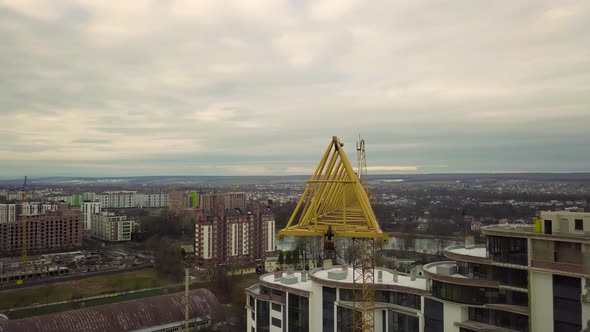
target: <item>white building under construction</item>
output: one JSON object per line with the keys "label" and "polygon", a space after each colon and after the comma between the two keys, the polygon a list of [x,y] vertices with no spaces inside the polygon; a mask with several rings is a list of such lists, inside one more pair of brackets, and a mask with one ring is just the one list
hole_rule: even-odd
{"label": "white building under construction", "polygon": [[[375,268],[375,331],[408,332],[412,331],[427,332],[521,331],[580,332],[590,325],[590,212],[542,212],[533,225],[493,225],[482,228],[487,243],[479,246],[466,241],[466,246],[453,246],[443,249],[448,260],[424,265],[424,276],[413,277],[382,268]],[[348,267],[317,268],[306,275],[302,272],[262,275],[258,284],[246,289],[247,303],[248,331],[286,331],[290,332],[317,331],[351,331],[352,289],[356,286],[352,281],[352,269]]]}

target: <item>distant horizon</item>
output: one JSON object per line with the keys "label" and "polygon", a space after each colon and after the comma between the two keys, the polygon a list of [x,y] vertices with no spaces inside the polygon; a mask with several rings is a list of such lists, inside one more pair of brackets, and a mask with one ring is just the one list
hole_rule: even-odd
{"label": "distant horizon", "polygon": [[[210,177],[245,178],[252,178],[257,177],[261,178],[270,177],[308,177],[313,174],[288,174],[282,175],[278,174],[262,175],[253,174],[251,175],[237,175],[233,174],[227,175],[212,175],[207,175],[117,175],[111,176],[89,175],[71,176],[73,175],[52,175],[48,176],[36,175],[26,175],[28,180],[41,179],[115,179],[138,178],[187,178]],[[498,171],[496,172],[447,172],[425,173],[384,173],[368,174],[369,177],[381,177],[379,176],[390,177],[426,176],[447,175],[569,175],[590,175],[590,171],[572,172],[528,172],[524,171],[520,172],[506,172]],[[1,181],[23,180],[25,175],[18,177],[0,177]]]}

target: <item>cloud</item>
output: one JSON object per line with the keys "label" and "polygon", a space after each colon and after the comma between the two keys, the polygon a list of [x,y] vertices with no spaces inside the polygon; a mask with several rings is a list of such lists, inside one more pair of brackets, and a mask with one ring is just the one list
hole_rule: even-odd
{"label": "cloud", "polygon": [[590,158],[584,149],[590,137],[585,125],[590,118],[589,46],[585,37],[590,23],[590,6],[584,2],[555,3],[551,1],[497,2],[492,8],[486,2],[442,3],[423,1],[338,1],[240,0],[164,1],[144,0],[116,3],[86,0],[0,0],[0,169],[7,175],[41,172],[62,175],[72,173],[89,175],[150,174],[310,174],[333,135],[339,135],[352,158],[359,133],[366,139],[369,172],[444,172],[490,170],[589,171]]}

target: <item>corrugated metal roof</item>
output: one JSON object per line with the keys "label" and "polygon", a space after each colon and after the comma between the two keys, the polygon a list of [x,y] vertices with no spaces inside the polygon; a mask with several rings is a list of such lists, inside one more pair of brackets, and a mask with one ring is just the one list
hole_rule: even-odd
{"label": "corrugated metal roof", "polygon": [[[113,332],[134,330],[184,320],[184,293],[176,293],[167,295],[120,303],[100,306],[48,315],[5,321],[0,321],[0,332],[77,332],[81,331],[96,332]],[[190,318],[210,316],[214,323],[224,321],[224,311],[216,296],[207,289],[197,289],[189,292],[189,314]]]}

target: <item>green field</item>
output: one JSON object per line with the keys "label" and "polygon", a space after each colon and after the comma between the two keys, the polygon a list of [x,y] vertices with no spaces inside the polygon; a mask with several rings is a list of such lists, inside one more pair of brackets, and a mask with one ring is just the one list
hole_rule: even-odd
{"label": "green field", "polygon": [[106,294],[149,288],[161,287],[173,283],[171,280],[160,277],[155,270],[142,270],[140,271],[128,272],[65,282],[5,291],[0,291],[0,310],[4,310],[33,305],[72,300]]}

